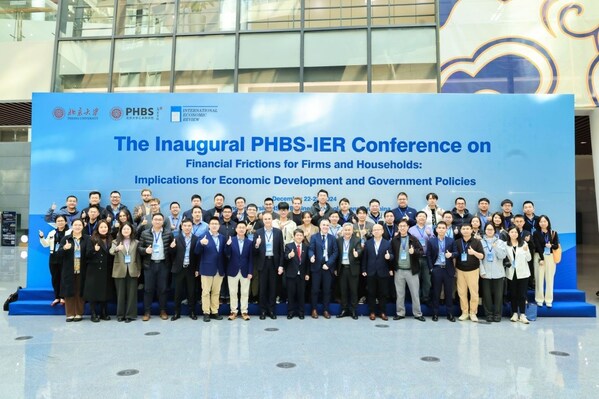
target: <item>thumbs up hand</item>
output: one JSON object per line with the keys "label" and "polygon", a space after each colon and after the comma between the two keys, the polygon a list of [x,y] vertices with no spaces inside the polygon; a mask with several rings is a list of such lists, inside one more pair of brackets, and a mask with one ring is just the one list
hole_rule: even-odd
{"label": "thumbs up hand", "polygon": [[70,241],[67,240],[64,246],[62,247],[66,250],[67,250],[71,249],[72,245],[71,245]]}
{"label": "thumbs up hand", "polygon": [[413,254],[414,254],[414,249],[412,245],[410,245],[410,247],[408,251],[410,255]]}
{"label": "thumbs up hand", "polygon": [[230,235],[226,243],[226,245],[231,245],[232,241],[232,239]]}
{"label": "thumbs up hand", "polygon": [[176,246],[176,241],[174,238],[171,244],[170,243],[170,248],[175,248]]}
{"label": "thumbs up hand", "polygon": [[295,256],[295,253],[293,249],[292,249],[288,255],[288,258],[291,259]]}
{"label": "thumbs up hand", "polygon": [[354,247],[353,252],[353,256],[357,258],[359,255],[356,249]]}
{"label": "thumbs up hand", "polygon": [[148,254],[152,254],[153,252],[152,247],[150,244],[146,249],[146,253]]}
{"label": "thumbs up hand", "polygon": [[200,241],[200,243],[204,246],[208,244],[208,240],[206,236],[206,234]]}
{"label": "thumbs up hand", "polygon": [[452,253],[451,252],[447,250],[445,254],[446,259],[448,259],[452,257]]}
{"label": "thumbs up hand", "polygon": [[386,260],[389,260],[390,259],[390,255],[388,249],[385,253],[385,256],[384,256]]}
{"label": "thumbs up hand", "polygon": [[256,247],[259,247],[261,243],[261,236],[258,236],[256,239]]}

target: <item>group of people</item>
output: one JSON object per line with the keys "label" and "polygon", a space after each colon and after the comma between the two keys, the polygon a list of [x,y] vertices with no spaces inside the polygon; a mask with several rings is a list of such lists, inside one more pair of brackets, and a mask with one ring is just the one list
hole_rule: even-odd
{"label": "group of people", "polygon": [[479,198],[477,212],[469,213],[464,197],[456,198],[451,212],[439,208],[437,193],[426,194],[427,205],[419,211],[409,206],[406,192],[398,193],[396,207],[382,212],[378,199],[372,199],[367,206],[351,207],[348,198],[339,199],[337,210],[330,205],[328,191],[321,189],[309,210],[304,210],[302,197],[294,197],[292,203],[279,202],[275,211],[273,198],[265,198],[261,214],[256,204],[247,204],[244,197],[235,198],[233,207],[225,204],[224,194],[215,194],[213,208],[204,211],[200,194],[191,195],[191,208],[182,213],[179,202],[170,202],[168,212],[161,212],[159,199],[148,189],[142,189],[140,204],[130,209],[121,203],[121,194],[114,190],[106,207],[101,206],[101,193],[94,191],[89,194],[89,206],[79,211],[76,196],[68,196],[65,206],[58,208],[53,204],[46,214],[46,221],[55,223],[55,228],[46,234],[39,230],[40,243],[50,250],[49,262],[55,298],[51,305],[65,304],[66,322],[82,320],[85,300],[90,304],[91,321],[110,320],[106,304],[116,298],[118,321],[129,322],[137,318],[137,290],[143,284],[143,321],[150,320],[154,298],[157,293],[160,319],[167,320],[167,294],[172,281],[174,288],[174,320],[181,318],[181,307],[186,299],[190,317],[196,320],[196,294],[200,292],[203,321],[220,320],[219,305],[223,296],[231,298],[229,320],[249,320],[248,305],[252,299],[259,303],[260,319],[277,318],[275,307],[278,301],[287,301],[287,317],[304,319],[306,297],[312,318],[319,318],[319,303],[325,319],[331,318],[330,302],[338,296],[342,311],[336,316],[358,318],[359,297],[366,297],[370,318],[388,320],[387,303],[393,296],[396,303],[394,321],[406,318],[406,285],[410,292],[414,319],[424,321],[421,303],[432,306],[432,320],[438,322],[443,291],[447,319],[454,323],[453,300],[456,284],[461,313],[457,319],[478,321],[479,286],[482,290],[484,314],[488,322],[500,322],[502,315],[506,279],[511,302],[511,321],[528,323],[525,313],[527,290],[534,287],[536,305],[551,307],[553,302],[553,282],[560,249],[559,238],[546,215],[536,216],[533,201],[524,201],[521,214],[512,214],[513,202],[508,199],[502,201],[500,211],[491,214],[489,199]]}

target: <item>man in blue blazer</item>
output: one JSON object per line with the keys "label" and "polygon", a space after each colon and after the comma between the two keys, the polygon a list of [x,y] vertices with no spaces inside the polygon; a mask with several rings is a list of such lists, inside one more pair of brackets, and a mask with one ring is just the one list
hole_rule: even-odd
{"label": "man in blue blazer", "polygon": [[254,255],[253,263],[255,267],[259,272],[260,279],[259,286],[259,291],[260,319],[265,320],[267,313],[271,319],[276,319],[275,308],[276,280],[279,268],[283,266],[284,250],[284,244],[282,232],[272,226],[273,215],[269,213],[264,213],[262,219],[264,227],[257,230],[254,235],[253,249]]}
{"label": "man in blue blazer", "polygon": [[230,304],[231,312],[229,316],[229,320],[233,320],[237,317],[238,311],[238,288],[241,284],[241,295],[240,299],[241,305],[241,315],[244,320],[249,320],[248,309],[249,292],[253,271],[252,241],[248,239],[245,235],[247,228],[245,221],[239,221],[235,228],[236,236],[228,239],[225,249],[225,254],[228,261],[227,278],[230,296]]}
{"label": "man in blue blazer", "polygon": [[335,237],[329,234],[329,223],[328,219],[321,219],[320,224],[320,233],[315,234],[311,237],[309,249],[309,254],[311,266],[312,285],[311,294],[312,318],[318,318],[317,307],[318,299],[322,285],[323,300],[323,306],[324,308],[323,315],[326,319],[330,319],[330,312],[329,308],[331,295],[333,276],[337,261],[338,253],[337,243]]}
{"label": "man in blue blazer", "polygon": [[220,291],[225,272],[224,268],[225,260],[225,252],[226,238],[221,234],[219,234],[220,223],[218,217],[213,217],[209,223],[209,233],[205,235],[197,242],[195,250],[196,254],[200,255],[199,270],[199,275],[201,276],[202,298],[202,310],[204,314],[203,320],[208,323],[211,319],[222,320],[222,316],[218,315],[219,305],[219,299]]}
{"label": "man in blue blazer", "polygon": [[453,255],[454,249],[454,240],[446,236],[447,226],[445,222],[439,221],[436,227],[437,236],[431,237],[428,242],[427,255],[428,266],[432,276],[433,300],[433,314],[432,321],[438,321],[441,288],[443,287],[447,312],[447,319],[451,322],[456,322],[455,318],[452,313],[453,305],[453,292],[455,281],[455,271]]}
{"label": "man in blue blazer", "polygon": [[175,239],[175,247],[170,249],[172,260],[173,258],[171,271],[175,285],[174,301],[175,305],[175,313],[170,320],[174,321],[180,318],[180,310],[183,290],[186,286],[188,304],[190,311],[190,319],[197,320],[195,309],[196,302],[195,289],[198,261],[195,249],[198,239],[192,232],[192,221],[187,219],[181,223],[181,233]]}
{"label": "man in blue blazer", "polygon": [[373,238],[369,239],[364,246],[362,258],[362,275],[367,277],[368,301],[370,316],[370,320],[375,320],[376,316],[376,301],[378,297],[381,319],[387,321],[386,308],[388,297],[389,277],[393,275],[392,264],[393,256],[390,242],[382,238],[383,234],[383,226],[379,224],[375,224],[372,228],[372,232]]}
{"label": "man in blue blazer", "polygon": [[[309,270],[308,249],[304,242],[304,231],[297,228],[294,232],[294,241],[285,245],[285,261],[286,283],[288,295],[288,313],[287,318],[292,319],[295,313],[300,319],[304,319],[305,299],[305,282],[309,279],[308,268]],[[283,270],[281,268],[278,274],[282,274]]]}

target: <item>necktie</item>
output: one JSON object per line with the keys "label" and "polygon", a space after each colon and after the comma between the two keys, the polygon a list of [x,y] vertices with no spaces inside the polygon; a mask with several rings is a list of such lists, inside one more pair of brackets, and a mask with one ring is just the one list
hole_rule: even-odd
{"label": "necktie", "polygon": [[298,258],[300,261],[301,263],[301,245],[297,245],[297,252]]}

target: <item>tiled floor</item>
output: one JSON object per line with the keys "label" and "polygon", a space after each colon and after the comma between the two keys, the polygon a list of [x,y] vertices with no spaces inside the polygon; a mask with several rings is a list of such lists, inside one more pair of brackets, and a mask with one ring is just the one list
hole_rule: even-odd
{"label": "tiled floor", "polygon": [[[85,320],[79,323],[64,323],[64,317],[7,316],[4,311],[0,317],[0,363],[2,374],[0,397],[11,398],[366,398],[546,398],[591,398],[599,396],[599,322],[596,318],[543,318],[528,325],[504,321],[490,325],[467,322],[449,323],[445,318],[434,324],[429,318],[424,324],[410,318],[401,321],[337,320],[259,320],[254,316],[251,321],[193,321],[185,317],[175,322],[153,318],[148,322],[137,321],[127,324],[112,321],[95,324]],[[4,299],[19,284],[24,285],[26,266],[20,258],[21,249],[11,250],[3,249],[0,254],[0,297]],[[596,256],[591,249],[579,248],[585,255],[579,258],[579,285],[588,292],[587,301],[598,304],[595,293],[599,288],[599,273],[592,265]],[[138,374],[119,376],[125,370],[135,370]],[[294,363],[290,368],[277,367],[282,363]],[[552,351],[564,352],[568,356],[555,356]]]}

